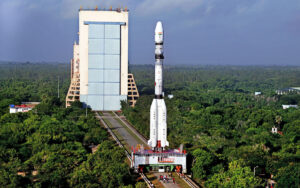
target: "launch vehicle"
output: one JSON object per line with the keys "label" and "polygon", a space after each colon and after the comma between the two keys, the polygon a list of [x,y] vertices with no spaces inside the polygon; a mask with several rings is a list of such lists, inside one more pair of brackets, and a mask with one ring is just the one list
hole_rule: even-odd
{"label": "launch vehicle", "polygon": [[135,169],[136,172],[142,172],[145,170],[150,170],[162,172],[163,171],[171,171],[176,170],[179,174],[180,172],[185,173],[187,172],[186,159],[187,155],[185,151],[181,146],[179,149],[175,149],[165,148],[169,146],[169,142],[167,140],[167,112],[165,102],[163,98],[164,97],[163,90],[163,61],[164,57],[163,52],[163,48],[164,36],[162,24],[161,22],[157,22],[155,30],[155,37],[154,35],[155,43],[155,96],[151,105],[150,112],[150,139],[148,140],[148,144],[151,148],[151,150],[145,149],[143,146],[142,148],[138,147],[132,150],[132,162],[131,167]]}
{"label": "launch vehicle", "polygon": [[164,57],[163,52],[163,46],[164,36],[162,24],[160,21],[156,24],[154,40],[155,38],[155,84],[154,82],[155,88],[155,97],[152,102],[150,110],[150,140],[148,140],[148,145],[152,147],[152,150],[160,151],[164,150],[166,146],[169,146],[169,142],[167,140],[167,112],[165,102],[163,98],[164,97],[163,92],[163,61]]}

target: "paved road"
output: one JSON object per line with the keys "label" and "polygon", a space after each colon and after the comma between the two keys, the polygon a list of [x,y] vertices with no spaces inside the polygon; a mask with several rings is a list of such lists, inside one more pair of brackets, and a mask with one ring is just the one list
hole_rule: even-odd
{"label": "paved road", "polygon": [[[168,178],[169,180],[164,182],[162,181],[159,182],[162,183],[163,186],[167,188],[177,188],[181,187],[175,182],[175,184],[174,184],[172,179],[168,176]],[[159,180],[160,175],[164,176],[169,174],[165,173],[153,173],[157,178]]]}
{"label": "paved road", "polygon": [[127,128],[131,130],[131,132],[135,134],[139,139],[140,142],[141,140],[141,144],[145,145],[143,146],[148,146],[147,141],[133,126],[129,124],[124,116],[121,117],[119,116],[114,112],[113,112],[118,119],[124,123],[127,127]]}
{"label": "paved road", "polygon": [[[114,115],[113,117],[110,113],[104,112],[102,118],[110,122],[111,123],[111,127],[109,127],[113,130],[116,130],[118,133],[122,138],[117,138],[120,140],[124,140],[130,147],[132,146],[136,147],[136,146],[138,143],[134,137],[129,133],[128,132],[114,117],[113,119]],[[109,124],[108,126],[110,126]]]}

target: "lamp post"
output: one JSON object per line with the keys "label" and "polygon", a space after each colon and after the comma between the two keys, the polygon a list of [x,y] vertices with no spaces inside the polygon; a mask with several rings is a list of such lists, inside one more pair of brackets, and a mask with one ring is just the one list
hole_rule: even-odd
{"label": "lamp post", "polygon": [[[88,96],[87,94],[86,103],[86,116],[87,118],[87,113],[88,101]],[[88,87],[88,84],[85,85]]]}
{"label": "lamp post", "polygon": [[255,169],[260,166],[256,166],[255,168],[254,166],[254,177],[255,175]]}
{"label": "lamp post", "polygon": [[[86,104],[86,112],[85,116],[87,117],[87,101]],[[87,100],[88,102],[88,97]]]}

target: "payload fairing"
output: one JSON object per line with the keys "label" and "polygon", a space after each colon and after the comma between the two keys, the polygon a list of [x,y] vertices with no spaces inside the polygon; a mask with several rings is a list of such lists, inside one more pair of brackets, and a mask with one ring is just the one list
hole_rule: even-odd
{"label": "payload fairing", "polygon": [[148,145],[152,147],[153,150],[164,150],[166,146],[169,146],[169,142],[167,140],[167,112],[165,103],[163,97],[163,58],[164,60],[163,51],[163,41],[164,37],[162,24],[159,20],[156,25],[154,39],[155,37],[155,97],[151,105],[150,112],[150,140],[148,140]]}

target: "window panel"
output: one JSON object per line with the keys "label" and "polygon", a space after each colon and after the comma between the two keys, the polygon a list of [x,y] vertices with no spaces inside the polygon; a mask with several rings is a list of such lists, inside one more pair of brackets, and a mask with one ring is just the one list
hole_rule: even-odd
{"label": "window panel", "polygon": [[88,81],[89,83],[92,82],[104,82],[104,75],[103,77],[104,71],[102,70],[97,70],[89,69],[88,77]]}
{"label": "window panel", "polygon": [[104,83],[104,94],[107,95],[119,95],[119,89],[120,91],[119,83]]}
{"label": "window panel", "polygon": [[104,52],[104,39],[89,39],[89,44],[88,46],[89,54],[103,54]]}
{"label": "window panel", "polygon": [[88,88],[88,94],[91,95],[101,95],[105,94],[103,92],[104,84],[102,83],[89,83]]}
{"label": "window panel", "polygon": [[108,69],[120,69],[120,56],[118,55],[105,55],[104,59],[105,61],[105,68]]}
{"label": "window panel", "polygon": [[90,53],[88,61],[88,68],[94,68],[103,69],[104,67],[104,55],[91,55]]}
{"label": "window panel", "polygon": [[120,71],[118,70],[105,70],[104,75],[104,82],[120,82]]}
{"label": "window panel", "polygon": [[105,25],[105,38],[112,38],[119,39],[120,37],[120,25]]}
{"label": "window panel", "polygon": [[96,24],[90,24],[89,27],[89,38],[102,38],[103,40],[104,36],[104,25]]}
{"label": "window panel", "polygon": [[119,55],[120,53],[120,40],[118,39],[105,39],[105,54],[112,54]]}

